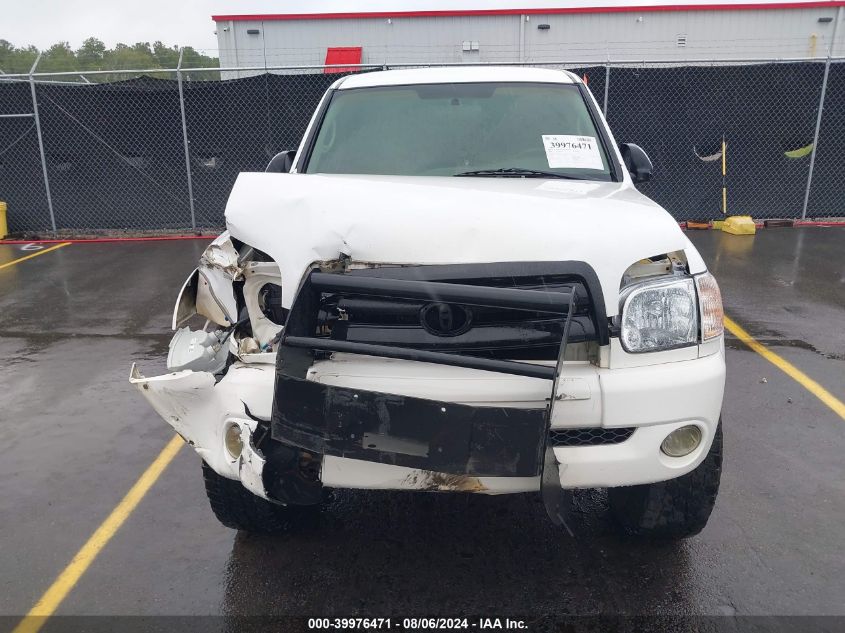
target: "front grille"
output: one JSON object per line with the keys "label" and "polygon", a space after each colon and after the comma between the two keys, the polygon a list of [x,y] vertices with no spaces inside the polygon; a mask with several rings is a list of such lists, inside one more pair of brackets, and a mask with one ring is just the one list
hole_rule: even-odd
{"label": "front grille", "polygon": [[630,438],[636,427],[624,427],[622,428],[583,428],[561,429],[552,429],[549,436],[550,444],[555,447],[592,446],[618,444]]}
{"label": "front grille", "polygon": [[[485,357],[518,360],[557,360],[565,316],[550,313],[474,305],[446,304],[437,301],[436,295],[424,300],[369,296],[362,293],[325,292],[320,298],[317,336],[348,342],[386,345]],[[597,340],[596,321],[592,299],[593,293],[577,275],[553,273],[482,277],[460,276],[442,278],[441,282],[536,291],[567,293],[577,290],[580,301],[572,316],[569,343]],[[377,272],[409,275],[401,267],[351,271],[352,276],[365,277]],[[411,278],[424,277],[427,267],[421,267]],[[438,329],[439,320],[449,326]],[[445,318],[438,311],[446,312]]]}

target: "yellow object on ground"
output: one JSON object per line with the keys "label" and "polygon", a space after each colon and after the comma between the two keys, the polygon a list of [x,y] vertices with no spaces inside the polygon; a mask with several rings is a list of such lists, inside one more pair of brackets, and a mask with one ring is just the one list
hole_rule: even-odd
{"label": "yellow object on ground", "polygon": [[712,222],[712,228],[716,230],[721,230],[725,222],[724,220],[716,220]]}
{"label": "yellow object on ground", "polygon": [[7,207],[6,202],[0,201],[0,239],[5,238],[8,232],[7,218],[6,217],[7,211]]}
{"label": "yellow object on ground", "polygon": [[725,220],[721,228],[722,231],[735,235],[754,235],[756,232],[756,226],[754,220],[749,216],[731,216]]}

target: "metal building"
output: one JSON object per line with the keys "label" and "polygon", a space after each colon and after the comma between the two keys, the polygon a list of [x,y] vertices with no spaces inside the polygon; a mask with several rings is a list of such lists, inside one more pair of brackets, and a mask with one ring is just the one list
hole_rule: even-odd
{"label": "metal building", "polygon": [[717,3],[692,0],[644,0],[636,6],[625,2],[563,0],[550,4],[546,1],[539,8],[429,9],[347,13],[302,13],[213,16],[217,29],[221,67],[256,68],[285,65],[438,63],[565,62],[690,60],[763,59],[801,58],[845,54],[845,28],[838,28],[845,0],[795,0],[788,2],[749,0]]}

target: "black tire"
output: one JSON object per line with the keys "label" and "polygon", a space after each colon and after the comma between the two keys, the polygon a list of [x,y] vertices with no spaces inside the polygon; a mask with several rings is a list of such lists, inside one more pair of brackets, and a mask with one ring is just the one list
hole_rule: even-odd
{"label": "black tire", "polygon": [[719,488],[722,467],[723,447],[722,429],[720,420],[709,452],[702,463],[693,471],[679,478],[657,483],[608,489],[608,499],[612,516],[625,533],[630,535],[669,540],[682,539],[696,535],[705,527],[714,507]]}
{"label": "black tire", "polygon": [[211,508],[217,518],[224,526],[234,529],[257,533],[274,533],[282,531],[289,527],[293,508],[272,503],[250,492],[238,481],[225,478],[217,473],[203,461],[202,465],[205,487]]}

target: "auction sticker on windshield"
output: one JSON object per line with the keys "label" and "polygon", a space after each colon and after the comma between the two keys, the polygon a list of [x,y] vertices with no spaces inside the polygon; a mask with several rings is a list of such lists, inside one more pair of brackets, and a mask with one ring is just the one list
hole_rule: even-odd
{"label": "auction sticker on windshield", "polygon": [[542,135],[543,142],[549,168],[561,168],[604,169],[596,138],[591,136],[561,135]]}

